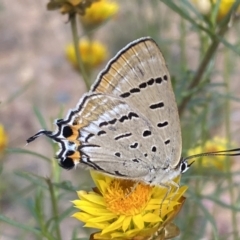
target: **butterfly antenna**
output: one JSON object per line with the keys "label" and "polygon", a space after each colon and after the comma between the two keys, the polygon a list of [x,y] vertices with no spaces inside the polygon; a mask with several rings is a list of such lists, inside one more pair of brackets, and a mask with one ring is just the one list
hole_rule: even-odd
{"label": "butterfly antenna", "polygon": [[221,151],[211,152],[202,153],[186,157],[185,159],[184,157],[184,161],[187,161],[191,159],[205,156],[239,156],[240,154],[240,148],[234,148],[236,149],[225,150]]}
{"label": "butterfly antenna", "polygon": [[33,141],[37,138],[42,135],[45,135],[50,138],[54,139],[53,134],[53,132],[51,131],[44,130],[40,130],[40,131],[31,137],[26,140],[27,141],[27,145],[28,144]]}

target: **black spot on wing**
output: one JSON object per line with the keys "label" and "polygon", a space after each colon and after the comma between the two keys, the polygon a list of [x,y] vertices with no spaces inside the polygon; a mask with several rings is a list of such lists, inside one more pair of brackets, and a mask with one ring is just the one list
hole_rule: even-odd
{"label": "black spot on wing", "polygon": [[100,136],[106,134],[106,131],[102,130],[98,132],[97,135]]}
{"label": "black spot on wing", "polygon": [[116,152],[115,155],[115,156],[120,157],[121,157],[121,153],[120,152]]}
{"label": "black spot on wing", "polygon": [[169,139],[164,142],[165,144],[166,145],[170,143],[170,140]]}
{"label": "black spot on wing", "polygon": [[151,109],[155,109],[164,107],[164,103],[162,102],[158,102],[160,103],[156,103],[149,106],[150,108]]}
{"label": "black spot on wing", "polygon": [[136,142],[132,144],[131,143],[130,148],[137,148],[138,147],[138,143]]}
{"label": "black spot on wing", "polygon": [[162,122],[160,122],[156,125],[160,128],[165,127],[168,125],[168,122],[166,121]]}
{"label": "black spot on wing", "polygon": [[108,122],[104,121],[105,122],[101,122],[99,125],[99,127],[107,126],[108,124]]}
{"label": "black spot on wing", "polygon": [[66,138],[67,138],[73,135],[73,132],[71,127],[69,126],[64,126],[62,133],[62,135]]}
{"label": "black spot on wing", "polygon": [[132,135],[132,133],[126,133],[124,134],[119,135],[113,139],[117,140],[128,137]]}
{"label": "black spot on wing", "polygon": [[151,79],[146,83],[149,85],[153,85],[154,83],[154,79],[153,78]]}
{"label": "black spot on wing", "polygon": [[65,157],[67,158],[63,158],[59,160],[59,164],[62,168],[70,170],[71,169],[75,166],[73,159],[69,157]]}
{"label": "black spot on wing", "polygon": [[134,88],[130,90],[130,93],[139,93],[140,91],[140,89],[138,88]]}
{"label": "black spot on wing", "polygon": [[127,92],[122,94],[121,93],[120,97],[125,98],[129,97],[131,95],[130,92]]}
{"label": "black spot on wing", "polygon": [[116,118],[115,118],[111,120],[107,123],[111,124],[115,124],[117,120]]}
{"label": "black spot on wing", "polygon": [[85,142],[89,142],[88,141],[91,137],[96,136],[92,133],[88,134],[89,135],[85,138]]}
{"label": "black spot on wing", "polygon": [[157,150],[156,146],[153,146],[152,148],[152,152],[156,152]]}
{"label": "black spot on wing", "polygon": [[133,162],[139,163],[139,160],[137,159],[132,159]]}
{"label": "black spot on wing", "polygon": [[144,83],[139,84],[139,88],[146,88],[147,87],[147,83],[146,82],[142,82]]}
{"label": "black spot on wing", "polygon": [[145,130],[143,133],[143,137],[147,137],[151,135],[151,131],[149,130]]}
{"label": "black spot on wing", "polygon": [[131,111],[128,115],[128,117],[130,120],[135,117],[135,118],[139,118],[139,117],[136,113],[132,112]]}
{"label": "black spot on wing", "polygon": [[167,75],[164,75],[163,78],[166,82],[168,79]]}
{"label": "black spot on wing", "polygon": [[161,84],[162,83],[162,79],[163,78],[159,77],[155,79],[155,81],[157,84]]}
{"label": "black spot on wing", "polygon": [[128,120],[128,117],[125,115],[123,115],[119,120],[121,122],[125,122],[123,121]]}
{"label": "black spot on wing", "polygon": [[84,148],[93,147],[101,147],[99,145],[95,144],[89,144],[87,145],[81,145],[77,148],[80,150]]}

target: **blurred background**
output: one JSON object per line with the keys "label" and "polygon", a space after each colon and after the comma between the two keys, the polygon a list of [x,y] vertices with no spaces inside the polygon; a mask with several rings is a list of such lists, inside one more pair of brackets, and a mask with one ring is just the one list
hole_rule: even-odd
{"label": "blurred background", "polygon": [[[54,11],[47,11],[47,0],[41,1],[20,0],[16,1],[0,0],[0,148],[1,152],[0,199],[0,240],[21,239],[51,239],[37,236],[27,228],[17,224],[39,229],[45,224],[39,224],[39,219],[51,222],[51,205],[46,183],[37,177],[51,178],[58,188],[58,208],[62,215],[60,226],[62,239],[79,239],[89,235],[89,229],[82,229],[82,224],[71,216],[75,211],[70,201],[77,198],[75,190],[92,188],[88,171],[79,170],[66,171],[59,168],[54,158],[57,147],[43,137],[25,147],[26,140],[44,126],[50,130],[54,129],[53,123],[54,119],[65,116],[70,108],[74,108],[82,95],[87,89],[73,56],[72,35],[68,14],[60,14],[59,7]],[[143,36],[151,36],[158,44],[165,58],[171,75],[175,93],[180,110],[183,139],[183,156],[206,151],[219,150],[240,146],[240,77],[240,45],[239,32],[240,28],[238,16],[234,15],[229,22],[228,12],[235,1],[228,1],[227,5],[217,7],[209,1],[156,1],[121,0],[123,1],[109,1],[114,4],[106,17],[99,20],[98,24],[80,20],[78,28],[81,40],[85,41],[80,49],[89,81],[93,81],[110,58],[129,42]],[[239,189],[240,157],[224,159],[203,159],[196,163],[182,179],[183,184],[188,185],[189,189],[186,194],[187,200],[175,222],[181,230],[181,236],[175,239],[240,239],[239,227],[240,215],[240,194]],[[97,41],[95,51],[89,53],[87,43]],[[201,74],[199,81],[189,87],[198,74]],[[205,60],[206,64],[203,73],[199,70]],[[37,216],[43,214],[45,218]]]}

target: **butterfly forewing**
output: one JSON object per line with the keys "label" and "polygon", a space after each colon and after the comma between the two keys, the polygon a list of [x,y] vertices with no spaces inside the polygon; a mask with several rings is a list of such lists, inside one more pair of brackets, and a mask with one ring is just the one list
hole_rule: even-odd
{"label": "butterfly forewing", "polygon": [[[174,167],[179,163],[182,145],[181,138],[181,134],[179,118],[175,99],[171,84],[170,77],[165,61],[156,43],[151,38],[142,38],[130,44],[117,54],[117,56],[111,60],[105,69],[100,73],[98,78],[92,89],[93,92],[100,92],[106,94],[111,94],[124,100],[127,104],[144,118],[148,120],[149,127],[151,128],[151,137],[147,140],[151,142],[149,150],[157,148],[155,152],[156,157],[151,161],[156,161],[156,164],[164,166],[168,164]],[[143,136],[139,136],[139,142],[144,141]],[[133,127],[134,132],[138,126]]]}

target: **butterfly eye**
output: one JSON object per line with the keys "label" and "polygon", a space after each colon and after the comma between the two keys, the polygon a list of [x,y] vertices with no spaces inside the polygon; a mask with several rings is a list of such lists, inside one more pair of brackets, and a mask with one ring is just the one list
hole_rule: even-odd
{"label": "butterfly eye", "polygon": [[189,166],[186,161],[183,161],[180,166],[181,173],[182,173],[186,172],[189,168]]}

